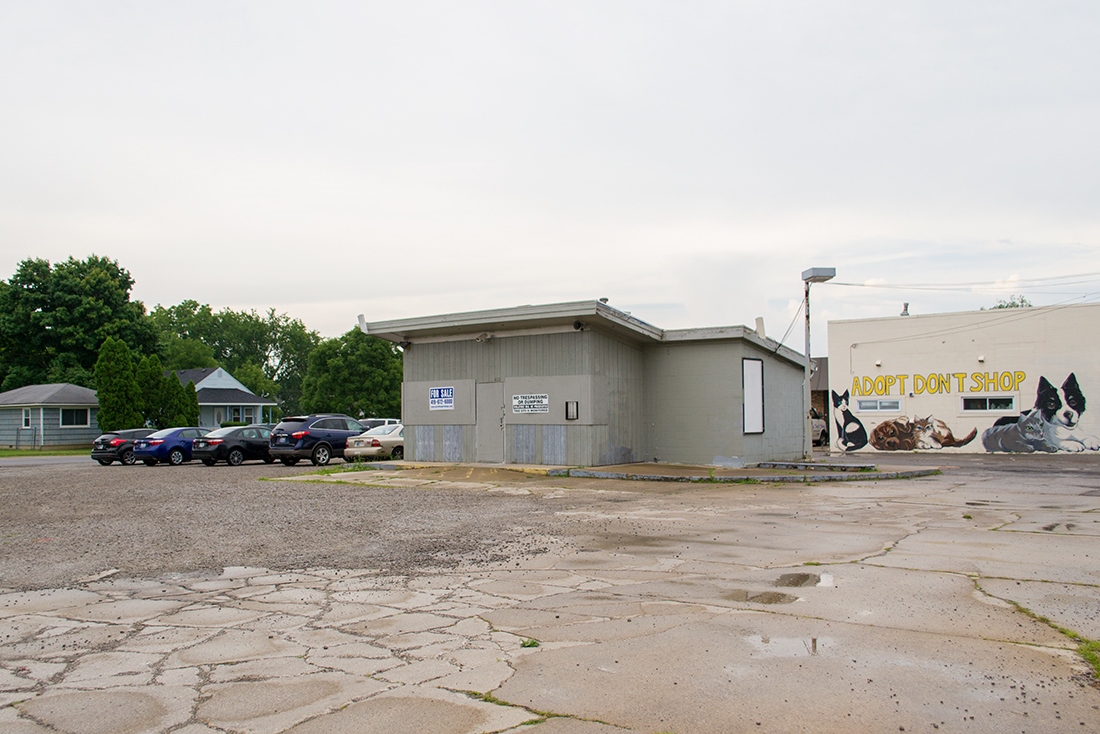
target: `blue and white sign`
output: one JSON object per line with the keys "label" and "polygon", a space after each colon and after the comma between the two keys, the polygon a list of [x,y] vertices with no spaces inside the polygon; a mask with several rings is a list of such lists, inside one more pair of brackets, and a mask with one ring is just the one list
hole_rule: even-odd
{"label": "blue and white sign", "polygon": [[454,410],[454,386],[449,387],[433,387],[429,389],[429,406],[430,410]]}

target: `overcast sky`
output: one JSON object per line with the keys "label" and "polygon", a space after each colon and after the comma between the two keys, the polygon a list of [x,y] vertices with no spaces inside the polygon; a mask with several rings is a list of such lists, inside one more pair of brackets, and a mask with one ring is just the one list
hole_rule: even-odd
{"label": "overcast sky", "polygon": [[[814,353],[824,354],[826,320],[896,315],[907,300],[912,314],[975,309],[1020,292],[1037,305],[1100,299],[1100,2],[783,2],[463,2],[59,2],[0,0],[0,278],[8,279],[22,259],[110,256],[131,272],[147,307],[193,299],[216,307],[283,311],[330,337],[352,328],[359,312],[374,320],[602,297],[663,329],[766,321],[769,336],[781,337],[799,307],[803,268],[833,265],[839,284],[999,284],[941,291],[818,285],[813,289]],[[801,322],[786,343],[802,351]]]}

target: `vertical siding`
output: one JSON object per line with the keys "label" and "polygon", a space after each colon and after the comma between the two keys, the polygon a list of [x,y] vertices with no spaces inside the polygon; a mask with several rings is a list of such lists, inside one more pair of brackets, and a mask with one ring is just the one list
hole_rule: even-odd
{"label": "vertical siding", "polygon": [[[412,345],[406,352],[403,361],[405,382],[466,379],[478,382],[495,382],[514,377],[542,377],[591,375],[605,378],[608,415],[612,430],[606,425],[511,425],[506,446],[506,461],[583,466],[634,461],[640,456],[644,433],[642,396],[643,360],[640,347],[594,331],[497,338],[481,343],[471,340]],[[427,437],[426,426],[410,426],[415,437],[409,458],[423,460],[476,461],[476,432],[472,426],[460,434],[456,431]],[[449,425],[444,431],[461,428]]]}
{"label": "vertical siding", "polygon": [[[647,349],[646,418],[646,459],[710,464],[737,459],[750,462],[772,459],[793,459],[801,456],[801,406],[802,372],[797,366],[739,340],[657,344]],[[742,357],[761,358],[764,363],[765,433],[756,435],[743,433]]]}

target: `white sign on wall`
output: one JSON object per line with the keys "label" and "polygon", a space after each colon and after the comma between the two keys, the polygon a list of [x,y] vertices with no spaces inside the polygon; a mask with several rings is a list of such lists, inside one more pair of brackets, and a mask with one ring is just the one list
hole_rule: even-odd
{"label": "white sign on wall", "polygon": [[429,406],[430,410],[454,410],[454,386],[449,387],[433,387],[429,389]]}
{"label": "white sign on wall", "polygon": [[550,413],[549,394],[525,394],[512,396],[512,412],[515,414],[527,414]]}

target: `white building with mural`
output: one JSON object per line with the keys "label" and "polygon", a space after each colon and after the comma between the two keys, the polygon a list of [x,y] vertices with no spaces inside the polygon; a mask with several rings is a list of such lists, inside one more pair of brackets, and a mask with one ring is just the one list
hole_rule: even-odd
{"label": "white building with mural", "polygon": [[[1039,452],[1074,453],[1100,451],[1100,303],[834,321],[828,323],[831,436],[833,451],[952,451],[1024,453]],[[1092,411],[1085,410],[1089,394],[1098,402]]]}

